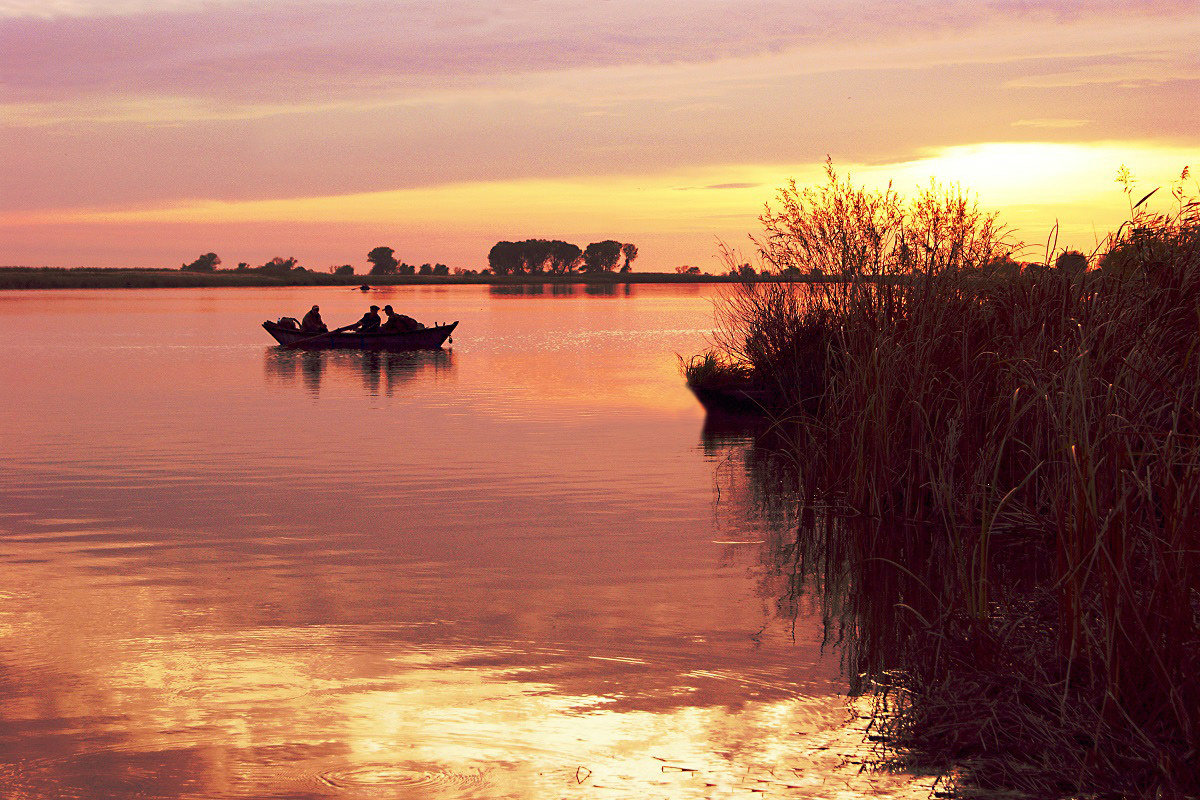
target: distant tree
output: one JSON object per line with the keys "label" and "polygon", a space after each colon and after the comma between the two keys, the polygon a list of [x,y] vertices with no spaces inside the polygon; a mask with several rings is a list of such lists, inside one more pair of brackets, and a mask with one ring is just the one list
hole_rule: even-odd
{"label": "distant tree", "polygon": [[622,243],[612,240],[604,241],[590,244],[583,250],[584,271],[591,273],[610,272],[614,270],[622,254]]}
{"label": "distant tree", "polygon": [[701,274],[700,268],[695,266],[682,265],[675,268],[675,273],[683,275],[697,275]]}
{"label": "distant tree", "polygon": [[397,273],[398,262],[394,255],[394,251],[391,247],[380,246],[371,250],[367,255],[367,259],[372,265],[369,274],[374,275],[388,275]]}
{"label": "distant tree", "polygon": [[421,265],[418,269],[418,274],[423,275],[432,275],[432,266],[429,262]]}
{"label": "distant tree", "polygon": [[743,279],[755,277],[757,274],[753,267],[748,263],[744,263],[731,269],[730,275]]}
{"label": "distant tree", "polygon": [[449,266],[439,263],[434,265],[432,272],[433,275],[438,276],[448,276],[450,273]]}
{"label": "distant tree", "polygon": [[621,253],[624,258],[624,264],[620,272],[627,273],[631,271],[631,262],[638,257],[638,249],[636,245],[631,243],[626,243],[621,245]]}
{"label": "distant tree", "polygon": [[396,272],[401,275],[414,275],[416,272],[416,266],[402,262],[396,267]]}
{"label": "distant tree", "polygon": [[181,270],[204,272],[213,272],[216,266],[220,264],[222,260],[214,253],[210,252],[200,256],[194,261],[189,264],[181,264]]}
{"label": "distant tree", "polygon": [[[561,240],[527,239],[519,242],[501,241],[496,243],[488,253],[489,266],[493,274],[500,275],[528,273],[537,274],[547,271],[556,274],[567,274],[573,272],[580,264],[583,259],[583,251],[576,245]],[[613,259],[614,266],[617,259]]]}
{"label": "distant tree", "polygon": [[517,243],[509,241],[499,241],[490,249],[488,256],[488,263],[492,274],[499,275],[507,275],[522,271],[524,267],[521,247]]}
{"label": "distant tree", "polygon": [[346,264],[339,266],[330,268],[331,273],[335,275],[355,275],[353,265]]}
{"label": "distant tree", "polygon": [[549,265],[552,273],[559,274],[567,274],[573,272],[579,265],[582,260],[583,252],[578,246],[561,240],[551,240],[550,247]]}
{"label": "distant tree", "polygon": [[544,239],[529,239],[519,243],[520,257],[524,267],[524,271],[531,273],[543,273],[552,260],[554,245],[551,241]]}
{"label": "distant tree", "polygon": [[296,257],[283,258],[278,256],[263,264],[259,269],[264,272],[275,274],[284,274],[290,272],[296,267],[297,261]]}

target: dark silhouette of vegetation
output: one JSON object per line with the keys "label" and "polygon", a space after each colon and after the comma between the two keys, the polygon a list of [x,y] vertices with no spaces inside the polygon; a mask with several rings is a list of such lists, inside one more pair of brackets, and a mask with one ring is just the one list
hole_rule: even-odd
{"label": "dark silhouette of vegetation", "polygon": [[303,271],[305,268],[297,266],[297,259],[294,257],[285,258],[277,256],[264,264],[257,269],[263,272],[269,274],[283,275],[295,270]]}
{"label": "dark silhouette of vegetation", "polygon": [[856,689],[876,692],[875,730],[887,760],[948,771],[960,795],[1052,797],[1200,797],[1200,451],[1200,380],[1196,340],[1200,315],[1200,204],[1179,193],[1174,212],[1150,215],[1130,194],[1132,217],[1112,238],[1097,270],[1083,254],[1070,252],[1022,268],[1000,224],[956,189],[927,188],[914,201],[853,186],[829,167],[826,185],[805,190],[790,183],[764,215],[760,255],[773,268],[823,269],[847,280],[816,284],[745,282],[722,308],[721,352],[692,364],[692,372],[726,377],[748,373],[774,388],[793,440],[792,478],[800,503],[795,541],[778,553],[796,596],[815,591],[824,597],[827,626],[843,639],[847,671]]}
{"label": "dark silhouette of vegetation", "polygon": [[1055,268],[1072,275],[1081,273],[1086,270],[1089,262],[1088,256],[1078,251],[1064,251],[1055,259]]}
{"label": "dark silhouette of vegetation", "polygon": [[180,265],[182,270],[198,272],[213,272],[217,266],[221,263],[221,259],[214,253],[210,252],[200,256],[194,261],[189,264]]}
{"label": "dark silhouette of vegetation", "polygon": [[496,275],[507,275],[516,273],[524,270],[524,261],[522,257],[520,247],[517,243],[508,241],[499,241],[490,249],[488,256],[488,261],[491,272]]}
{"label": "dark silhouette of vegetation", "polygon": [[675,268],[675,273],[682,275],[697,275],[701,274],[700,268],[695,266],[682,265]]}
{"label": "dark silhouette of vegetation", "polygon": [[603,241],[589,244],[583,251],[583,271],[590,273],[610,272],[614,271],[622,255],[622,243],[612,240]]}
{"label": "dark silhouette of vegetation", "polygon": [[[750,263],[733,264],[729,271],[729,275],[742,279],[752,279],[758,274]],[[798,268],[790,266],[780,271],[783,272],[790,272],[792,271],[799,272]]]}
{"label": "dark silhouette of vegetation", "polygon": [[394,251],[391,247],[380,246],[371,250],[367,255],[367,260],[372,265],[368,274],[373,275],[388,275],[397,274],[399,263],[394,256]]}
{"label": "dark silhouette of vegetation", "polygon": [[623,274],[631,271],[631,263],[639,255],[636,245],[624,244],[611,240],[590,244],[583,251],[576,245],[560,240],[529,239],[520,242],[500,241],[492,247],[488,254],[489,270],[495,275],[543,274],[566,275],[577,271],[595,274],[614,271],[624,256]]}
{"label": "dark silhouette of vegetation", "polygon": [[345,276],[351,276],[355,274],[353,266],[349,264],[339,265],[341,266],[330,267],[330,273],[334,275]]}
{"label": "dark silhouette of vegetation", "polygon": [[569,274],[577,268],[582,257],[582,252],[578,246],[561,240],[530,239],[519,242],[502,241],[496,243],[489,252],[488,259],[490,269],[495,275],[537,274],[548,272],[552,274]]}
{"label": "dark silhouette of vegetation", "polygon": [[285,258],[277,256],[260,266],[255,268],[244,262],[240,262],[234,272],[241,273],[252,273],[280,277],[309,272],[309,270],[299,266],[296,257]]}
{"label": "dark silhouette of vegetation", "polygon": [[551,240],[550,269],[554,274],[570,274],[577,269],[582,260],[583,252],[578,246],[564,241]]}
{"label": "dark silhouette of vegetation", "polygon": [[631,262],[638,256],[638,250],[637,246],[631,243],[626,243],[621,245],[621,253],[624,258],[624,263],[621,269],[621,273],[627,273],[631,271]]}

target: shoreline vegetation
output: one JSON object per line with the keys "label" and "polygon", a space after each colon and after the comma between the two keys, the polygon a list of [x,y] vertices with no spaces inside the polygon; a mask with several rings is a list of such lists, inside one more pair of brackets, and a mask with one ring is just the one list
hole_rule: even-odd
{"label": "shoreline vegetation", "polygon": [[815,284],[745,283],[730,291],[720,308],[715,351],[683,364],[690,382],[751,382],[772,392],[773,434],[785,440],[786,479],[798,499],[796,536],[774,556],[792,598],[814,596],[822,600],[828,636],[839,642],[853,690],[873,696],[878,764],[941,773],[946,793],[959,797],[1199,797],[1200,791],[1200,307],[1200,209],[1183,171],[1166,213],[1150,213],[1123,170],[1131,218],[1092,256],[1047,248],[1042,265],[1018,264],[1004,228],[955,188],[929,187],[912,200],[857,187],[827,166],[827,183],[811,189],[787,185],[763,215],[759,255],[775,271],[801,265],[860,280]]}
{"label": "shoreline vegetation", "polygon": [[[349,287],[472,285],[522,286],[542,284],[581,284],[592,285],[730,283],[745,281],[743,276],[690,273],[686,274],[642,272],[590,274],[430,275],[342,275],[307,271],[278,276],[232,270],[205,272],[174,269],[68,268],[46,267],[0,267],[0,290],[41,289],[246,287],[335,286]],[[752,278],[761,281],[821,282],[830,278],[809,275],[780,276],[769,275]]]}

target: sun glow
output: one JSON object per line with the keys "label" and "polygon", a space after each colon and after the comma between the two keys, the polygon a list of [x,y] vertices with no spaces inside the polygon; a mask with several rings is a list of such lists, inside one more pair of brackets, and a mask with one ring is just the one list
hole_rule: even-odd
{"label": "sun glow", "polygon": [[1193,149],[1137,143],[1075,143],[1010,142],[1006,143],[984,143],[944,148],[920,159],[868,171],[889,173],[899,184],[927,182],[931,177],[943,183],[956,183],[974,192],[988,205],[1001,206],[1089,201],[1101,203],[1114,194],[1114,178],[1119,167],[1126,164],[1143,183],[1158,185],[1170,183],[1199,153]]}
{"label": "sun glow", "polygon": [[[252,239],[253,234],[303,236],[302,229],[322,230],[324,239],[356,239],[351,252],[361,249],[361,243],[395,236],[426,241],[434,250],[423,258],[473,265],[482,260],[491,241],[532,236],[611,237],[643,243],[642,270],[667,272],[679,263],[704,263],[710,270],[715,237],[736,243],[759,230],[757,216],[788,177],[805,186],[823,181],[821,163],[714,165],[652,174],[461,182],[380,192],[236,201],[201,200],[179,204],[67,209],[0,215],[0,231],[22,229],[30,236],[40,228],[76,226],[121,237],[136,228],[139,236],[156,228],[212,231],[236,226]],[[930,149],[914,160],[876,164],[833,162],[836,169],[856,183],[882,187],[890,183],[907,196],[935,181],[945,187],[957,185],[978,198],[982,209],[998,212],[1016,240],[1040,244],[1057,236],[1057,246],[1093,250],[1129,216],[1129,201],[1114,180],[1119,167],[1128,166],[1137,181],[1135,192],[1173,184],[1183,167],[1196,162],[1200,153],[1178,146],[1147,142],[1061,143],[988,143]],[[286,247],[309,262],[340,258],[291,238]]]}

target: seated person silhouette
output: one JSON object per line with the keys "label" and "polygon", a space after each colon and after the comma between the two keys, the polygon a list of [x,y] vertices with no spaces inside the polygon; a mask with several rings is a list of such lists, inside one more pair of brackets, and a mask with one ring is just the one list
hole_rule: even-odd
{"label": "seated person silhouette", "polygon": [[324,333],[329,331],[321,317],[319,310],[319,306],[315,305],[305,314],[300,324],[300,329],[305,332],[312,333]]}
{"label": "seated person silhouette", "polygon": [[405,332],[414,331],[427,327],[414,319],[405,315],[396,313],[390,305],[385,305],[383,310],[387,317],[381,327],[381,331],[388,332]]}
{"label": "seated person silhouette", "polygon": [[367,313],[356,323],[352,327],[352,329],[361,332],[376,332],[380,329],[381,321],[379,314],[379,306],[372,305]]}

